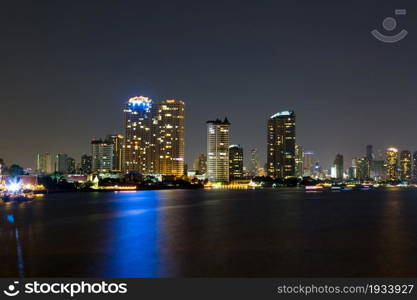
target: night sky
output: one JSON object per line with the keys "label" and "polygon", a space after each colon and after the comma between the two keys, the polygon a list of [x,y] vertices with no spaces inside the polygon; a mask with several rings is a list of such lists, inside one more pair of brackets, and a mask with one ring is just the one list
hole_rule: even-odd
{"label": "night sky", "polygon": [[[318,159],[328,168],[338,152],[345,155],[345,168],[350,165],[351,156],[365,156],[365,146],[372,143],[377,150],[392,146],[413,151],[417,150],[416,130],[417,124],[417,1],[351,1],[220,1],[31,1],[5,0],[0,3],[0,157],[8,162],[34,167],[37,152],[66,153],[79,160],[82,153],[90,153],[90,139],[122,131],[123,118],[122,106],[129,96],[144,95],[157,101],[172,98],[186,101],[186,159],[189,164],[201,152],[206,152],[206,120],[227,116],[231,123],[231,142],[243,145],[247,158],[251,148],[258,147],[262,164],[266,158],[266,123],[269,116],[281,110],[294,109],[297,115],[297,142],[307,150],[316,152]],[[372,29],[379,29],[383,34],[382,21],[387,16],[395,17],[399,23],[395,33],[404,28],[409,31],[407,39],[395,44],[380,43],[369,34]],[[407,8],[407,16],[394,16],[396,8]]]}

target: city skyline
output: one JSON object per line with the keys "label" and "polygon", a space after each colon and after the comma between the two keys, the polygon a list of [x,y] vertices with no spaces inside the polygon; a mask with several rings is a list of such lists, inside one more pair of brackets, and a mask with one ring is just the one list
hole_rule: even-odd
{"label": "city skyline", "polygon": [[[91,2],[82,6],[76,3],[59,6],[50,3],[38,5],[28,3],[23,12],[18,4],[8,3],[3,11],[5,47],[0,49],[2,56],[8,59],[0,74],[4,84],[0,92],[2,103],[0,122],[5,131],[0,142],[0,156],[7,162],[35,168],[34,154],[47,152],[58,153],[66,152],[77,159],[89,151],[89,140],[122,131],[123,125],[119,112],[120,102],[132,95],[143,94],[153,99],[179,98],[187,102],[186,160],[189,166],[194,158],[205,151],[205,121],[211,117],[229,117],[232,123],[231,142],[241,144],[245,151],[244,156],[249,159],[251,149],[258,147],[262,166],[266,161],[266,145],[264,137],[265,118],[273,112],[288,109],[296,110],[298,118],[297,142],[307,151],[313,151],[323,166],[329,169],[337,152],[343,154],[346,162],[362,154],[364,145],[373,144],[376,149],[395,147],[412,151],[417,148],[417,144],[405,129],[414,126],[415,93],[413,67],[417,65],[414,39],[406,39],[395,45],[387,45],[374,40],[369,31],[377,26],[400,5],[362,3],[358,1],[343,3],[305,2],[305,5],[267,2],[263,5],[240,4],[238,9],[232,4],[205,4],[197,11],[186,1],[177,4],[182,13],[172,15],[173,4],[167,3],[161,11],[153,4],[141,5],[141,10],[148,13],[142,18],[133,18],[139,4],[127,1],[123,4],[103,3],[99,12]],[[401,19],[401,27],[416,28],[416,19],[407,16]],[[386,122],[394,111],[399,112],[394,122]],[[23,126],[15,112],[24,117],[24,123],[35,126]],[[157,24],[147,22],[151,16],[161,21]],[[19,17],[30,14],[32,18]],[[355,21],[349,16],[354,12]]]}

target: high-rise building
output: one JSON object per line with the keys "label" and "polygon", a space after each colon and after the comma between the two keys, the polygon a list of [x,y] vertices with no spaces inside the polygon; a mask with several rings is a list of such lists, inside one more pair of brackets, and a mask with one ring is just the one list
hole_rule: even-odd
{"label": "high-rise building", "polygon": [[413,181],[416,182],[417,182],[417,152],[416,150],[413,154]]}
{"label": "high-rise building", "polygon": [[229,148],[229,175],[230,179],[239,179],[243,178],[243,148],[239,145],[230,145]]}
{"label": "high-rise building", "polygon": [[159,169],[158,173],[168,175],[183,176],[184,172],[185,140],[185,104],[183,101],[170,99],[161,102],[158,106],[158,125],[157,136],[158,142],[157,144],[159,156]]}
{"label": "high-rise building", "polygon": [[283,111],[272,115],[268,121],[268,137],[267,154],[268,176],[275,178],[280,178],[282,179],[295,176],[295,138],[296,134],[295,129],[295,121],[296,117],[294,111]]}
{"label": "high-rise building", "polygon": [[250,152],[250,161],[249,174],[251,177],[260,176],[261,170],[259,155],[259,152],[257,148],[253,148]]}
{"label": "high-rise building", "polygon": [[337,154],[335,158],[333,166],[334,166],[335,174],[334,173],[335,177],[334,178],[338,180],[343,180],[344,162],[343,155],[341,154]]}
{"label": "high-rise building", "polygon": [[372,163],[375,157],[374,158],[373,147],[372,145],[367,145],[366,148],[366,157],[371,165],[372,165]]}
{"label": "high-rise building", "polygon": [[38,154],[37,157],[37,172],[44,174],[50,174],[54,172],[55,171],[55,167],[54,158],[52,154],[48,153],[44,153],[42,154]]}
{"label": "high-rise building", "polygon": [[111,135],[106,136],[106,142],[113,144],[113,158],[112,167],[114,172],[121,172],[122,168],[122,160],[123,146],[124,136],[121,134],[115,134]]}
{"label": "high-rise building", "polygon": [[312,152],[304,152],[303,155],[303,176],[311,176],[314,163],[314,153]]}
{"label": "high-rise building", "polygon": [[123,172],[136,171],[145,174],[156,174],[159,170],[159,156],[156,145],[157,141],[157,132],[158,122],[157,117],[158,107],[150,98],[142,96],[131,97],[125,104],[124,109],[124,117],[125,139],[123,149]]}
{"label": "high-rise building", "polygon": [[194,161],[193,167],[195,171],[196,171],[198,175],[202,175],[207,173],[207,156],[204,154],[200,154]]}
{"label": "high-rise building", "polygon": [[109,141],[104,141],[99,139],[91,141],[92,163],[92,172],[97,172],[104,173],[109,172],[113,170],[113,151],[114,144]]}
{"label": "high-rise building", "polygon": [[229,182],[229,134],[230,124],[226,117],[223,121],[217,119],[213,121],[207,121],[207,165],[208,177],[209,181],[218,182]]}
{"label": "high-rise building", "polygon": [[397,170],[398,162],[398,149],[394,148],[388,148],[386,152],[385,168],[386,172],[386,180],[391,180],[389,181],[397,180],[398,178]]}
{"label": "high-rise building", "polygon": [[386,177],[385,164],[384,160],[376,160],[374,159],[371,166],[371,178],[377,181],[385,180],[383,179]]}
{"label": "high-rise building", "polygon": [[411,152],[407,150],[403,150],[400,154],[400,164],[401,180],[404,181],[410,181],[412,178],[412,167],[411,156]]}
{"label": "high-rise building", "polygon": [[299,178],[303,177],[303,173],[304,173],[303,169],[304,161],[304,156],[303,149],[301,145],[296,145],[295,148],[295,176]]}
{"label": "high-rise building", "polygon": [[370,164],[367,158],[368,157],[362,157],[364,158],[356,159],[356,179],[362,182],[370,179]]}
{"label": "high-rise building", "polygon": [[62,174],[67,174],[75,172],[75,160],[67,155],[68,154],[57,154],[55,157],[55,172]]}
{"label": "high-rise building", "polygon": [[81,170],[83,174],[91,174],[92,172],[92,156],[84,154],[81,158]]}

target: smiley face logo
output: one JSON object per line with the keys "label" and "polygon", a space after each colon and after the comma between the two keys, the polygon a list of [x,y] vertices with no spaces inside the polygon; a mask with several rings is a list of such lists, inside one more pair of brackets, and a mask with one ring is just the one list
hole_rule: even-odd
{"label": "smiley face logo", "polygon": [[[404,29],[403,29],[398,33],[394,35],[387,35],[383,34],[376,29],[375,29],[371,31],[371,33],[376,39],[382,42],[389,43],[394,43],[400,41],[406,37],[408,33],[408,31]],[[384,29],[388,32],[395,30],[397,26],[397,22],[395,18],[390,17],[386,17],[383,21],[382,25]],[[396,9],[395,12],[396,15],[406,15],[406,10],[404,9]]]}
{"label": "smiley face logo", "polygon": [[20,292],[20,291],[16,289],[16,287],[19,283],[20,282],[16,281],[14,283],[9,285],[7,289],[3,291],[5,295],[12,297],[13,297],[19,294]]}

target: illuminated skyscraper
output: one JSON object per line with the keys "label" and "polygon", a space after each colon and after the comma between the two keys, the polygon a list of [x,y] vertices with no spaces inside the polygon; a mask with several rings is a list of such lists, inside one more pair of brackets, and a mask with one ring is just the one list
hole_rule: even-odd
{"label": "illuminated skyscraper", "polygon": [[412,178],[412,169],[411,156],[411,152],[407,150],[402,150],[400,156],[400,164],[401,176],[401,180],[406,181],[410,181]]}
{"label": "illuminated skyscraper", "polygon": [[239,145],[233,145],[229,146],[229,174],[230,179],[241,179],[243,176],[243,148]]}
{"label": "illuminated skyscraper", "polygon": [[386,154],[385,168],[386,172],[386,179],[391,181],[399,179],[398,178],[397,170],[398,162],[398,150],[395,148],[388,148]]}
{"label": "illuminated skyscraper", "polygon": [[268,176],[275,178],[283,178],[295,176],[295,119],[296,117],[294,111],[284,111],[274,114],[268,121],[268,133],[267,158]]}
{"label": "illuminated skyscraper", "polygon": [[257,148],[255,148],[251,150],[250,162],[249,175],[253,177],[258,176],[260,176],[261,170],[259,157]]}
{"label": "illuminated skyscraper", "polygon": [[314,162],[314,153],[312,152],[304,152],[303,155],[303,176],[311,176]]}
{"label": "illuminated skyscraper", "polygon": [[158,142],[157,144],[159,156],[159,174],[181,176],[184,174],[185,134],[185,105],[183,101],[177,100],[164,100],[158,106],[158,129],[157,134]]}
{"label": "illuminated skyscraper", "polygon": [[54,158],[52,154],[48,153],[43,153],[45,154],[38,154],[37,157],[37,170],[39,173],[46,174],[50,174],[54,172]]}
{"label": "illuminated skyscraper", "polygon": [[303,173],[304,155],[303,150],[301,145],[296,145],[295,148],[295,176],[299,178],[303,177]]}
{"label": "illuminated skyscraper", "polygon": [[209,181],[218,182],[229,182],[229,130],[230,124],[226,117],[223,121],[217,119],[214,121],[207,121],[207,161],[208,177]]}
{"label": "illuminated skyscraper", "polygon": [[92,172],[97,172],[102,173],[109,172],[113,170],[113,164],[114,146],[111,141],[104,141],[100,139],[98,140],[94,140],[91,142],[92,164]]}
{"label": "illuminated skyscraper", "polygon": [[143,96],[131,97],[125,104],[124,109],[124,117],[125,139],[123,149],[123,172],[136,171],[143,174],[156,174],[159,170],[159,157],[156,145],[157,139],[157,129],[158,123],[157,116],[158,108],[151,99]]}
{"label": "illuminated skyscraper", "polygon": [[334,161],[335,175],[334,173],[336,179],[339,180],[343,180],[344,161],[342,154],[337,154]]}
{"label": "illuminated skyscraper", "polygon": [[108,135],[106,139],[107,142],[113,144],[113,157],[112,170],[116,172],[121,172],[122,168],[122,162],[123,144],[124,136],[120,134],[116,134],[112,135]]}

